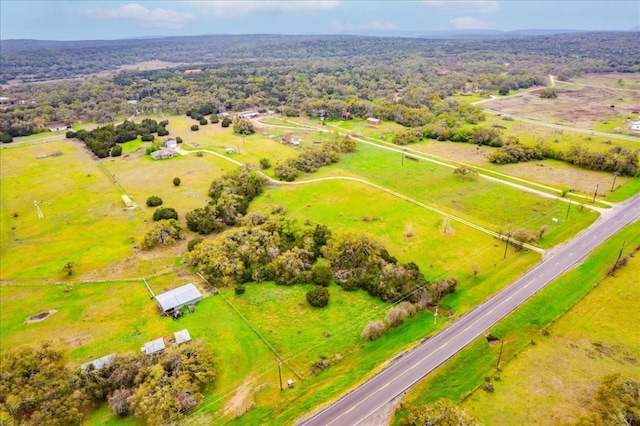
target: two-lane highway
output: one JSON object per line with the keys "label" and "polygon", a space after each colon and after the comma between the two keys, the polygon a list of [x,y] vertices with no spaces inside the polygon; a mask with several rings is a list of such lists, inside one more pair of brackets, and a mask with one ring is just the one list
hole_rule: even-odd
{"label": "two-lane highway", "polygon": [[331,405],[301,422],[303,426],[328,425],[356,425],[400,394],[404,392],[479,336],[557,277],[583,260],[588,254],[622,228],[640,218],[640,196],[637,196],[615,209],[606,219],[600,220],[548,258],[530,270],[513,283],[491,298],[454,322],[444,330],[429,339],[360,386]]}

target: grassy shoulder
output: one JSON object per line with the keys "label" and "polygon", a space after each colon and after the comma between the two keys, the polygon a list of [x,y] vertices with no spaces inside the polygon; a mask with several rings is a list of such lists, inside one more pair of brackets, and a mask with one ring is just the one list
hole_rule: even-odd
{"label": "grassy shoulder", "polygon": [[[505,365],[511,360],[529,351],[536,351],[536,342],[544,342],[549,339],[541,334],[542,330],[548,327],[570,310],[575,304],[577,309],[584,305],[582,298],[590,292],[599,282],[616,260],[620,248],[625,241],[628,246],[640,244],[640,223],[635,223],[622,231],[608,241],[592,254],[587,260],[552,283],[494,327],[488,331],[504,341],[501,365]],[[480,337],[408,393],[407,400],[412,403],[432,403],[443,397],[458,402],[467,398],[479,389],[487,377],[494,387],[500,389],[502,373],[496,370],[496,366],[500,349],[500,344],[489,345],[484,337]],[[518,411],[527,400],[514,397],[511,400],[515,407],[511,411]],[[528,365],[529,371],[525,377],[532,377],[539,367]],[[596,340],[601,328],[596,325],[592,339]],[[557,362],[554,356],[550,354],[549,363]],[[631,266],[624,274],[633,274]],[[618,302],[610,308],[616,310]],[[485,405],[479,411],[485,412]],[[603,332],[601,339],[607,335]]]}

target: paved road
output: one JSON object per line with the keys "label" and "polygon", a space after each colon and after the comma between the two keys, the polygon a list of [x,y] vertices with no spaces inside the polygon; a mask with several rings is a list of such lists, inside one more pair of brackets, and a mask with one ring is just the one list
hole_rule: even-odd
{"label": "paved road", "polygon": [[617,207],[607,218],[601,220],[560,249],[553,255],[526,273],[513,283],[491,298],[451,324],[448,328],[437,334],[350,393],[331,405],[300,423],[305,426],[320,425],[356,425],[389,401],[404,392],[479,336],[558,276],[583,260],[589,253],[619,230],[640,218],[640,195]]}

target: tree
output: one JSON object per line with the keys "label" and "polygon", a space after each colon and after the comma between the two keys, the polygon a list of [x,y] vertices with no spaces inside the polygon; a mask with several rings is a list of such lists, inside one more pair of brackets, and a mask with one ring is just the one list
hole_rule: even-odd
{"label": "tree", "polygon": [[540,92],[539,97],[543,99],[555,99],[558,97],[557,94],[554,89],[550,88],[545,88],[547,89],[544,89]]}
{"label": "tree", "polygon": [[176,210],[172,208],[171,208],[162,207],[155,210],[153,216],[153,220],[156,221],[172,219],[177,220],[178,218],[178,214]]}
{"label": "tree", "polygon": [[184,238],[182,228],[178,222],[172,218],[168,220],[161,220],[153,223],[140,242],[140,248],[143,250],[148,250],[160,245],[169,245],[175,243],[175,242]]}
{"label": "tree", "polygon": [[501,86],[498,90],[498,94],[502,96],[508,95],[510,91],[508,86]]}
{"label": "tree", "polygon": [[70,261],[71,262],[67,262],[63,267],[62,270],[67,276],[71,276],[73,275],[73,271],[74,263]]}
{"label": "tree", "polygon": [[111,150],[111,157],[116,157],[121,156],[122,152],[122,146],[120,145],[114,145]]}
{"label": "tree", "polygon": [[221,124],[222,127],[225,128],[229,127],[232,121],[228,118],[225,117],[222,121]]}
{"label": "tree", "polygon": [[198,131],[199,129],[199,125],[195,124],[193,125],[192,125],[190,129],[193,131]]}
{"label": "tree", "polygon": [[204,117],[200,119],[199,122],[200,125],[206,125],[208,124],[208,120]]}
{"label": "tree", "polygon": [[405,317],[409,315],[409,314],[404,308],[399,306],[394,307],[390,308],[385,316],[385,321],[389,326],[391,328],[395,328],[403,323]]}
{"label": "tree", "polygon": [[631,425],[635,426],[640,424],[640,385],[636,380],[623,378],[619,373],[615,373],[605,376],[602,380],[596,391],[592,413],[582,418],[577,424],[581,426],[594,425]]}
{"label": "tree", "polygon": [[71,139],[76,137],[76,132],[75,132],[72,130],[68,130],[65,135],[65,136],[67,139]]}
{"label": "tree", "polygon": [[141,141],[146,142],[152,142],[155,138],[156,137],[152,134],[150,133],[146,134],[143,134],[141,137]]}
{"label": "tree", "polygon": [[163,200],[160,197],[156,196],[150,196],[146,201],[147,206],[151,207],[155,207],[159,206],[163,204]]}
{"label": "tree", "polygon": [[175,177],[173,180],[173,185],[175,186],[179,186],[181,183],[181,179],[179,177]]}
{"label": "tree", "polygon": [[308,302],[311,306],[318,307],[324,307],[328,304],[329,300],[329,292],[327,288],[319,286],[314,287],[306,293],[306,298]]}
{"label": "tree", "polygon": [[239,134],[245,135],[249,135],[255,133],[255,128],[253,124],[249,119],[239,118],[234,124],[233,129],[234,133]]}
{"label": "tree", "polygon": [[10,349],[2,353],[0,360],[2,367],[2,376],[0,382],[0,419],[9,417],[8,424],[61,426],[81,423],[82,416],[79,409],[83,402],[83,392],[74,392],[70,373],[66,368],[62,350],[55,348],[49,343],[45,342],[34,348],[24,346]]}

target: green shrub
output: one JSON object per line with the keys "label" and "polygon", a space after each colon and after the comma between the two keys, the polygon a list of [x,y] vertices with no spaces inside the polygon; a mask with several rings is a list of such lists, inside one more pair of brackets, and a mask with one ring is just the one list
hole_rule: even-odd
{"label": "green shrub", "polygon": [[114,145],[111,150],[111,157],[116,157],[121,156],[122,152],[122,146],[118,145]]}
{"label": "green shrub", "polygon": [[195,247],[203,241],[204,241],[204,239],[200,237],[196,237],[189,241],[187,247],[189,252],[193,251]]}
{"label": "green shrub", "polygon": [[199,130],[199,126],[196,124],[195,124],[191,126],[191,130],[193,131],[197,131]]}
{"label": "green shrub", "polygon": [[176,210],[172,208],[166,208],[163,207],[156,209],[153,215],[153,220],[155,221],[173,219],[177,220],[178,218],[178,214]]}
{"label": "green shrub", "polygon": [[181,183],[181,179],[179,177],[175,177],[173,180],[173,185],[175,186],[179,186]]}
{"label": "green shrub", "polygon": [[327,288],[320,286],[316,286],[307,292],[306,297],[309,304],[315,307],[324,307],[328,305],[329,299],[329,292]]}
{"label": "green shrub", "polygon": [[244,293],[246,290],[246,289],[244,285],[237,285],[234,290],[236,295],[240,295]]}
{"label": "green shrub", "polygon": [[150,196],[146,201],[147,206],[152,207],[154,207],[159,206],[163,204],[163,200],[160,197],[156,196]]}

